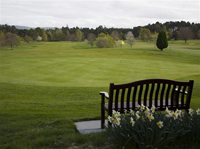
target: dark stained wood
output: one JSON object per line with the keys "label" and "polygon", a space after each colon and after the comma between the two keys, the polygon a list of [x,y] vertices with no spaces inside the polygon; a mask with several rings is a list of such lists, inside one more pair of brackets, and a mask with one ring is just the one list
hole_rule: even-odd
{"label": "dark stained wood", "polygon": [[168,101],[170,93],[171,85],[172,84],[168,84],[167,90],[165,98],[165,104],[168,108]]}
{"label": "dark stained wood", "polygon": [[119,112],[123,113],[124,111],[124,97],[125,93],[125,89],[126,88],[122,89],[121,100],[120,104],[121,102],[121,111]]}
{"label": "dark stained wood", "polygon": [[178,109],[179,96],[181,88],[181,85],[179,85],[178,88],[179,89],[175,91],[176,93],[175,92],[176,99],[175,97],[176,103],[176,108]]}
{"label": "dark stained wood", "polygon": [[188,87],[187,96],[186,103],[185,107],[187,111],[188,111],[190,107],[190,103],[192,94],[194,81],[192,80],[190,80],[188,84],[189,84]]}
{"label": "dark stained wood", "polygon": [[147,97],[149,89],[149,84],[146,84],[145,92],[144,97],[144,105],[147,105]]}
{"label": "dark stained wood", "polygon": [[132,109],[135,110],[136,108],[135,109],[136,105],[135,104],[136,100],[137,86],[135,86],[134,89],[132,101]]}
{"label": "dark stained wood", "polygon": [[119,93],[119,89],[117,89],[115,95],[115,110],[118,111],[118,101]]}
{"label": "dark stained wood", "polygon": [[157,85],[155,95],[155,107],[159,106],[158,105],[158,99],[160,87],[160,83],[157,83]]}
{"label": "dark stained wood", "polygon": [[183,89],[182,93],[180,94],[182,94],[181,99],[181,107],[185,106],[184,105],[184,99],[186,90],[186,86],[184,86]]}
{"label": "dark stained wood", "polygon": [[[111,117],[112,113],[112,110],[115,110],[121,112],[119,113],[124,113],[124,109],[129,111],[130,109],[137,110],[136,107],[139,105],[143,104],[150,108],[151,108],[153,104],[157,109],[158,110],[162,111],[166,109],[167,106],[169,110],[174,110],[178,109],[182,110],[183,109],[187,111],[190,107],[190,104],[192,93],[194,81],[192,79],[188,82],[184,82],[164,79],[149,79],[145,80],[141,80],[125,84],[121,84],[115,85],[114,83],[110,83],[109,94],[105,92],[100,92],[101,98],[101,128],[104,128],[105,124],[105,112],[106,110]],[[105,99],[108,99],[108,102],[105,101]]]}
{"label": "dark stained wood", "polygon": [[127,103],[126,101],[127,107],[128,112],[130,109],[130,97],[132,88],[130,87],[128,88],[127,99]]}
{"label": "dark stained wood", "polygon": [[160,108],[162,111],[163,107],[163,100],[165,89],[166,84],[164,83],[163,83],[161,91],[160,100]]}
{"label": "dark stained wood", "polygon": [[112,115],[113,105],[112,107],[113,101],[113,97],[114,87],[114,83],[110,83],[110,87],[109,94],[110,98],[109,96],[109,102],[108,100],[109,104],[108,109],[107,108],[104,110],[108,110],[108,115]]}
{"label": "dark stained wood", "polygon": [[143,89],[143,85],[140,85],[139,93],[138,97],[139,95],[138,100],[138,102],[141,106],[142,95]]}
{"label": "dark stained wood", "polygon": [[153,94],[154,92],[155,83],[152,83],[150,94],[150,98],[149,99],[150,103],[150,107],[152,107]]}
{"label": "dark stained wood", "polygon": [[174,106],[175,102],[174,104],[175,98],[175,93],[176,85],[173,85],[173,88],[171,94],[171,108],[174,108]]}

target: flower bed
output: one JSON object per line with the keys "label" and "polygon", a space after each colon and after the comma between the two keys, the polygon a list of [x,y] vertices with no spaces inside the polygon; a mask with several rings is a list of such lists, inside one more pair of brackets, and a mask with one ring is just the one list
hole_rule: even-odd
{"label": "flower bed", "polygon": [[122,116],[120,113],[113,110],[113,116],[108,116],[108,120],[112,125],[106,129],[109,135],[109,141],[111,141],[119,147],[130,148],[134,148],[134,145],[137,148],[155,148],[178,145],[180,148],[180,144],[187,146],[191,144],[195,147],[195,146],[199,146],[200,138],[200,109],[194,110],[190,108],[188,114],[178,109],[175,111],[170,111],[166,108],[165,112],[156,111],[155,105],[150,109],[142,105],[137,107],[138,112],[132,111],[134,110],[126,111]]}

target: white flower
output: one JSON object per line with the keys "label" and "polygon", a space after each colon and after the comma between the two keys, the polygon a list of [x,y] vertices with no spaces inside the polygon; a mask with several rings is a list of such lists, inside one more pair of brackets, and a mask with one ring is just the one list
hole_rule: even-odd
{"label": "white flower", "polygon": [[130,125],[131,123],[133,127],[135,124],[135,122],[131,116]]}
{"label": "white flower", "polygon": [[174,119],[175,121],[178,117],[178,114],[176,112],[172,112],[171,115],[171,117],[175,118]]}
{"label": "white flower", "polygon": [[167,113],[166,116],[167,117],[169,118],[172,117],[172,113]]}
{"label": "white flower", "polygon": [[137,111],[136,114],[140,114],[140,111]]}
{"label": "white flower", "polygon": [[165,111],[168,115],[170,112],[168,109],[168,108],[167,106]]}
{"label": "white flower", "polygon": [[136,114],[136,119],[138,120],[140,118],[139,114]]}
{"label": "white flower", "polygon": [[166,113],[166,117],[172,117],[172,113],[168,110],[168,108],[167,106],[165,111]]}
{"label": "white flower", "polygon": [[113,115],[117,114],[116,113],[116,111],[114,110],[112,110]]}
{"label": "white flower", "polygon": [[119,118],[121,116],[120,112],[113,110],[113,117],[115,118]]}
{"label": "white flower", "polygon": [[131,108],[130,113],[132,115],[134,115],[134,112]]}
{"label": "white flower", "polygon": [[151,108],[152,113],[154,113],[156,108],[155,108],[154,104]]}
{"label": "white flower", "polygon": [[178,116],[181,116],[182,111],[177,109],[175,112]]}
{"label": "white flower", "polygon": [[147,117],[149,120],[150,121],[154,119],[154,116],[152,114],[148,114]]}
{"label": "white flower", "polygon": [[114,121],[114,123],[119,126],[120,126],[120,121],[121,119],[120,118],[116,118]]}
{"label": "white flower", "polygon": [[196,110],[198,116],[199,114],[200,116],[200,109],[199,108]]}
{"label": "white flower", "polygon": [[138,109],[136,110],[139,110],[141,106],[138,104],[136,108]]}
{"label": "white flower", "polygon": [[111,116],[108,116],[108,120],[111,124],[112,123],[112,119],[113,120]]}
{"label": "white flower", "polygon": [[194,110],[191,108],[190,108],[188,114],[189,112],[190,117],[191,116],[194,114]]}
{"label": "white flower", "polygon": [[127,110],[124,110],[124,113],[127,114]]}
{"label": "white flower", "polygon": [[146,106],[145,112],[149,112],[151,110],[147,107]]}
{"label": "white flower", "polygon": [[141,111],[144,111],[145,110],[145,106],[142,104],[140,108],[141,108]]}
{"label": "white flower", "polygon": [[147,106],[145,110],[145,115],[148,115],[150,112],[150,110]]}
{"label": "white flower", "polygon": [[120,112],[116,112],[115,116],[118,118],[121,116]]}
{"label": "white flower", "polygon": [[162,121],[159,121],[157,124],[159,128],[162,128],[164,126]]}

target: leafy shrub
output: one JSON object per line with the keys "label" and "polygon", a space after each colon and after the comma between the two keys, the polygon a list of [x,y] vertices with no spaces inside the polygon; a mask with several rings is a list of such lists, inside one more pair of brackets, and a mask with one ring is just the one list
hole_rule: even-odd
{"label": "leafy shrub", "polygon": [[103,33],[100,33],[98,36],[97,40],[96,38],[96,43],[95,43],[98,48],[110,48],[114,47],[115,43],[114,39],[110,36]]}
{"label": "leafy shrub", "polygon": [[181,144],[187,134],[187,139],[190,138],[194,144],[200,142],[200,108],[196,112],[192,109],[189,110],[189,114],[183,112],[179,110],[174,111],[170,111],[166,108],[166,112],[159,112],[154,110],[156,110],[154,106],[150,109],[142,104],[135,113],[132,109],[127,114],[126,110],[124,115],[121,115],[120,113],[113,110],[113,115],[108,117],[108,119],[111,124],[107,129],[109,135],[108,139],[121,148],[133,148],[133,146],[140,148],[154,148],[165,147],[171,145],[171,142],[175,142],[175,140],[179,140]]}

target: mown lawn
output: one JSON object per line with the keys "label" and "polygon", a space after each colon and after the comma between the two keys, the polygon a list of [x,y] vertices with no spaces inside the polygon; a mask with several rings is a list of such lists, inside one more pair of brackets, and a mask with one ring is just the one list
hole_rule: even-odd
{"label": "mown lawn", "polygon": [[102,49],[92,48],[85,43],[61,42],[45,42],[28,44],[24,43],[13,50],[7,49],[0,49],[0,148],[65,148],[78,145],[81,148],[85,148],[90,145],[97,146],[107,146],[104,133],[98,134],[82,135],[76,132],[74,121],[94,119],[100,119],[100,102],[99,91],[108,91],[109,82],[120,83],[126,83],[140,79],[157,78],[173,79],[183,81],[194,80],[194,87],[191,105],[192,108],[197,109],[200,105],[200,58],[200,41],[189,41],[185,45],[184,41],[176,41],[169,43],[169,47],[162,52],[155,48],[153,43],[143,42],[137,41],[132,49],[125,43],[121,57],[121,49],[119,46],[111,49]]}

